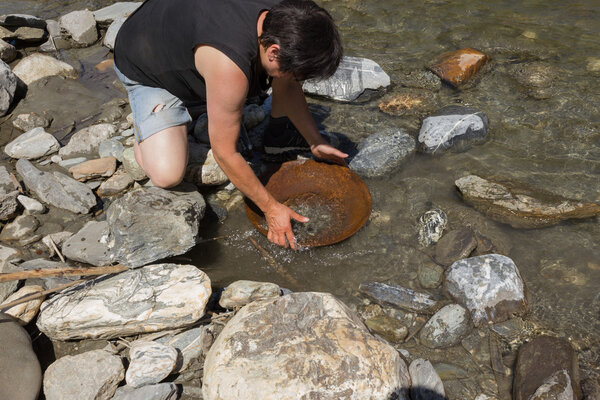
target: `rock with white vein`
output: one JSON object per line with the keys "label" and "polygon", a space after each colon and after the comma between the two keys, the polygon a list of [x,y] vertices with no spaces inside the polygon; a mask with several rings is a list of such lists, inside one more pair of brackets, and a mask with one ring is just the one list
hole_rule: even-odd
{"label": "rock with white vein", "polygon": [[177,350],[171,346],[149,341],[139,340],[132,343],[129,351],[130,359],[130,363],[125,376],[127,384],[133,387],[138,388],[147,385],[158,383],[167,377],[173,370],[176,364],[178,355]]}

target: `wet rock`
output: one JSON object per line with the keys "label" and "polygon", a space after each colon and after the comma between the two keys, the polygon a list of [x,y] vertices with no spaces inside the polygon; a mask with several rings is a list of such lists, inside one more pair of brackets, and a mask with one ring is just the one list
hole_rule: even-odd
{"label": "wet rock", "polygon": [[489,56],[477,50],[469,48],[466,48],[456,51],[443,54],[439,59],[432,64],[429,68],[444,81],[455,87],[459,87],[463,85],[468,81],[490,60]]}
{"label": "wet rock", "polygon": [[134,183],[134,179],[127,173],[123,167],[120,167],[115,173],[115,174],[101,184],[97,192],[99,196],[103,197],[116,195],[124,191]]}
{"label": "wet rock", "polygon": [[173,372],[179,373],[184,371],[195,361],[206,355],[213,342],[213,337],[207,326],[200,326],[172,336],[166,336],[156,340],[156,342],[174,347],[179,352],[180,356]]}
{"label": "wet rock", "polygon": [[281,297],[253,302],[245,306],[229,321],[209,351],[204,367],[203,388],[204,400],[258,398],[265,400],[287,398],[309,398],[318,395],[323,397],[372,398],[394,398],[405,400],[410,382],[406,366],[396,350],[386,343],[372,336],[356,316],[349,309],[330,294],[322,293],[294,293]]}
{"label": "wet rock", "polygon": [[89,221],[81,230],[66,240],[62,247],[63,255],[69,259],[90,264],[96,266],[103,266],[111,264],[112,261],[111,252],[108,245],[109,230],[107,221],[95,222],[97,221]]}
{"label": "wet rock", "polygon": [[44,291],[44,288],[37,285],[28,285],[30,286],[25,286],[20,289],[7,298],[0,305],[0,309],[5,313],[12,316],[22,325],[27,325],[37,314],[44,299],[44,296],[12,307],[7,309],[2,307],[3,305],[20,299],[27,296]]}
{"label": "wet rock", "polygon": [[149,385],[139,388],[135,388],[128,386],[119,387],[112,398],[112,400],[176,400],[178,397],[178,393],[177,386],[173,383],[163,383],[161,384]]}
{"label": "wet rock", "polygon": [[35,128],[45,128],[49,127],[52,119],[42,115],[32,112],[31,113],[21,114],[17,115],[12,122],[13,126],[20,130],[24,132],[28,132]]}
{"label": "wet rock", "polygon": [[336,100],[345,101],[351,101],[355,100],[367,89],[375,90],[386,87],[390,85],[390,78],[381,68],[378,64],[371,60],[362,58],[352,57],[344,57],[337,70],[333,76],[326,80],[318,81],[308,80],[304,82],[303,87],[304,92],[311,94],[323,96]]}
{"label": "wet rock", "polygon": [[509,342],[515,342],[522,338],[531,335],[536,328],[535,324],[529,321],[526,321],[520,318],[515,318],[495,324],[493,324],[490,329],[504,339]]}
{"label": "wet rock", "polygon": [[586,70],[590,72],[600,72],[600,58],[596,57],[588,57],[587,60]]}
{"label": "wet rock", "polygon": [[176,364],[178,354],[176,349],[171,346],[161,344],[149,341],[139,340],[132,343],[129,351],[130,363],[126,373],[126,381],[128,385],[137,388],[147,385],[158,383],[167,377],[173,370]]}
{"label": "wet rock", "polygon": [[35,16],[24,14],[9,14],[0,16],[0,26],[11,27],[30,27],[42,29],[46,29],[46,21],[42,19]]}
{"label": "wet rock", "polygon": [[415,150],[415,144],[414,139],[403,130],[384,130],[370,136],[358,145],[358,152],[349,164],[349,167],[359,175],[367,177],[376,177],[385,175],[392,172],[402,164]]}
{"label": "wet rock", "polygon": [[0,40],[0,60],[6,63],[9,63],[16,59],[17,55],[17,52],[15,47],[8,43],[3,40]]}
{"label": "wet rock", "polygon": [[432,365],[428,360],[420,359],[415,359],[409,366],[409,371],[412,382],[410,392],[411,400],[438,400],[445,399],[445,390],[442,382]]}
{"label": "wet rock", "polygon": [[72,177],[80,181],[86,181],[92,179],[112,176],[115,172],[117,164],[117,161],[115,157],[106,157],[87,161],[70,168],[69,172],[74,176]]}
{"label": "wet rock", "polygon": [[469,256],[477,246],[477,241],[471,229],[467,228],[460,228],[462,229],[453,230],[444,235],[437,243],[435,249],[435,261],[442,265],[448,266],[454,262]]}
{"label": "wet rock", "polygon": [[8,65],[4,61],[0,61],[0,116],[4,116],[10,108],[16,91],[17,85],[17,78],[15,74]]}
{"label": "wet rock", "polygon": [[560,284],[568,283],[577,286],[585,286],[588,282],[589,278],[589,274],[580,271],[577,267],[572,266],[572,260],[558,259],[541,259],[539,265],[539,272],[542,277]]}
{"label": "wet rock", "polygon": [[443,279],[444,269],[440,266],[432,262],[425,262],[419,264],[418,268],[417,275],[420,285],[424,288],[436,288],[441,285]]}
{"label": "wet rock", "polygon": [[213,155],[212,149],[208,148],[204,148],[206,152],[203,160],[198,156],[194,157],[194,164],[189,165],[186,171],[185,180],[200,186],[217,185],[221,185],[229,181],[227,176],[216,162]]}
{"label": "wet rock", "polygon": [[137,9],[143,2],[116,2],[116,3],[93,12],[94,17],[99,26],[103,27],[107,27],[114,21],[121,18],[125,19],[127,17]]}
{"label": "wet rock", "polygon": [[97,154],[101,142],[116,135],[117,130],[115,126],[109,123],[102,123],[85,128],[75,133],[71,138],[67,145],[60,149],[59,156],[66,157],[79,154]]}
{"label": "wet rock", "polygon": [[30,336],[28,332],[22,327],[11,317],[0,312],[0,398],[4,399],[19,400],[32,400],[37,399],[42,383],[42,374],[39,362],[32,348]]}
{"label": "wet rock", "polygon": [[109,243],[114,252],[114,260],[130,267],[137,267],[170,256],[183,254],[193,247],[199,239],[199,223],[205,212],[205,203],[201,194],[194,190],[186,192],[169,191],[155,187],[135,190],[114,201],[107,211],[107,219],[110,229],[110,236]]}
{"label": "wet rock", "polygon": [[87,338],[112,338],[162,330],[180,328],[194,323],[204,315],[205,306],[211,293],[210,281],[207,275],[193,265],[157,264],[133,270],[126,271],[111,277],[94,279],[79,290],[63,292],[42,304],[40,315],[37,321],[37,327],[49,337],[56,340],[63,340]]}
{"label": "wet rock", "polygon": [[94,195],[86,185],[75,180],[59,172],[47,172],[41,171],[36,168],[28,161],[24,159],[20,159],[16,164],[16,168],[18,172],[23,179],[27,188],[35,193],[40,200],[56,207],[65,209],[77,213],[86,214],[96,203],[96,199]]}
{"label": "wet rock", "polygon": [[[58,161],[59,166],[63,167],[63,168],[67,169],[84,162],[87,161],[87,157],[75,157],[77,158],[72,158]],[[59,157],[60,159],[60,156],[56,156]]]}
{"label": "wet rock", "polygon": [[402,322],[395,318],[390,317],[386,315],[378,315],[365,321],[365,325],[374,333],[382,337],[392,343],[402,343],[408,334],[408,329]]}
{"label": "wet rock", "polygon": [[485,114],[472,108],[452,105],[443,108],[425,119],[424,120],[419,133],[418,140],[420,147],[423,152],[432,154],[438,152],[451,148],[457,151],[463,151],[469,148],[472,144],[482,142],[486,137],[488,130],[488,119]]}
{"label": "wet rock", "polygon": [[87,10],[74,11],[62,16],[58,21],[60,27],[74,42],[78,46],[86,47],[95,43],[98,39],[98,32],[96,26],[96,21],[92,12],[86,9]]}
{"label": "wet rock", "polygon": [[475,208],[490,218],[496,221],[506,223],[516,228],[536,228],[554,225],[564,220],[588,218],[600,214],[600,205],[593,203],[586,203],[566,198],[540,189],[528,187],[524,184],[500,179],[484,179],[475,175],[470,175],[459,179],[455,183],[463,199]]}
{"label": "wet rock", "polygon": [[445,229],[448,223],[448,218],[444,211],[440,209],[436,209],[425,212],[419,219],[418,243],[422,246],[427,247],[438,242],[438,240],[442,237],[444,229]]}
{"label": "wet rock", "polygon": [[437,302],[429,295],[424,293],[420,293],[410,289],[398,286],[394,286],[376,282],[370,282],[359,284],[359,291],[379,303],[383,305],[389,304],[393,306],[412,311],[425,313],[429,312],[437,306]]}
{"label": "wet rock", "polygon": [[72,400],[91,399],[106,400],[111,399],[123,377],[125,372],[121,358],[104,350],[94,350],[73,356],[67,356],[60,358],[50,365],[45,372],[43,381],[44,391],[47,400]]}
{"label": "wet rock", "polygon": [[43,127],[37,127],[19,136],[5,147],[5,153],[10,157],[19,159],[23,158],[28,159],[36,159],[56,152],[60,149],[60,145],[56,138],[51,134],[46,132]]}
{"label": "wet rock", "polygon": [[230,309],[243,306],[253,301],[274,297],[277,297],[281,295],[281,290],[279,286],[273,283],[265,282],[257,282],[245,280],[239,280],[228,285],[222,293],[218,304],[223,308]]}
{"label": "wet rock", "polygon": [[13,69],[14,74],[22,80],[25,84],[29,85],[35,81],[45,77],[58,75],[74,79],[78,78],[78,72],[70,65],[66,63],[49,56],[37,53],[34,53],[22,59]]}
{"label": "wet rock", "polygon": [[[522,345],[519,349],[514,375],[513,396],[515,400],[570,399],[581,399],[582,395],[576,354],[569,343],[563,339],[547,336],[540,336],[527,343]],[[552,392],[554,397],[547,395]]]}
{"label": "wet rock", "polygon": [[17,195],[17,199],[29,214],[39,214],[44,213],[46,209],[44,205],[43,205],[38,201],[29,197],[22,195]]}
{"label": "wet rock", "polygon": [[404,72],[399,79],[399,83],[403,86],[411,88],[423,89],[431,91],[439,91],[441,88],[441,82],[440,78],[436,75],[429,71],[419,70]]}
{"label": "wet rock", "polygon": [[28,45],[33,45],[42,42],[46,37],[46,31],[43,29],[27,27],[20,27],[14,31],[14,38],[23,44]]}
{"label": "wet rock", "polygon": [[458,380],[468,378],[470,377],[470,373],[467,371],[455,365],[446,363],[437,363],[433,365],[436,372],[442,381],[451,380]]}
{"label": "wet rock", "polygon": [[600,380],[595,380],[591,378],[589,378],[582,380],[581,385],[585,400],[600,400]]}
{"label": "wet rock", "polygon": [[421,116],[431,112],[436,108],[437,101],[434,94],[430,91],[413,89],[402,89],[386,97],[380,101],[378,106],[381,111],[391,115],[400,116],[411,116],[409,115]]}
{"label": "wet rock", "polygon": [[123,166],[128,174],[136,181],[138,181],[146,178],[146,175],[142,168],[140,167],[135,158],[134,152],[132,146],[124,150],[122,154],[122,160]]}
{"label": "wet rock", "polygon": [[104,141],[100,143],[98,152],[101,158],[108,157],[113,157],[122,162],[123,157],[122,154],[124,150],[123,144],[119,141],[115,139],[110,139]]}
{"label": "wet rock", "polygon": [[12,219],[20,214],[20,207],[18,201],[18,197],[20,192],[14,191],[4,195],[0,195],[0,221],[8,221]]}
{"label": "wet rock", "polygon": [[558,72],[555,71],[551,65],[543,62],[533,62],[531,63],[519,64],[514,66],[510,71],[512,76],[516,79],[519,84],[523,86],[528,95],[537,99],[546,99],[552,96],[555,90],[554,85],[558,77]]}
{"label": "wet rock", "polygon": [[444,307],[434,314],[427,322],[422,329],[419,337],[422,344],[431,348],[442,348],[454,346],[460,342],[469,329],[469,312],[464,308],[456,304],[452,304]]}
{"label": "wet rock", "polygon": [[34,216],[28,215],[24,215],[18,217],[12,222],[5,226],[0,234],[0,241],[15,241],[24,239],[29,237],[33,235],[35,231],[39,226],[39,222]]}
{"label": "wet rock", "polygon": [[473,257],[457,261],[446,270],[444,289],[459,303],[465,306],[471,313],[471,317],[476,327],[487,321],[500,322],[508,319],[515,315],[522,315],[526,310],[525,286],[518,270],[513,261],[506,256],[495,254],[486,255]]}

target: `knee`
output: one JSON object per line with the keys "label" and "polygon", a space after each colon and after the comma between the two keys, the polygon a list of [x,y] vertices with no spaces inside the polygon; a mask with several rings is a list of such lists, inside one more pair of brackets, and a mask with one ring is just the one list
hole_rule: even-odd
{"label": "knee", "polygon": [[182,182],[185,172],[185,168],[167,168],[163,169],[159,168],[156,168],[150,171],[146,171],[146,173],[151,180],[154,186],[167,189],[176,186]]}

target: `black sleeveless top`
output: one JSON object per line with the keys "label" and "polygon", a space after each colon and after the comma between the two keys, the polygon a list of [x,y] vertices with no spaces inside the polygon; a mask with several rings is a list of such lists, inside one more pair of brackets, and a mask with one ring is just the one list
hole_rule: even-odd
{"label": "black sleeveless top", "polygon": [[119,70],[129,78],[147,86],[164,88],[185,102],[201,100],[206,101],[206,89],[204,80],[195,68],[194,59],[194,48],[200,44],[210,45],[225,54],[241,69],[248,79],[250,88],[249,97],[257,95],[260,90],[264,89],[267,75],[258,76],[258,41],[256,29],[257,20],[261,11],[269,9],[282,0],[147,0],[126,21],[120,29],[116,39],[114,51],[115,62]]}

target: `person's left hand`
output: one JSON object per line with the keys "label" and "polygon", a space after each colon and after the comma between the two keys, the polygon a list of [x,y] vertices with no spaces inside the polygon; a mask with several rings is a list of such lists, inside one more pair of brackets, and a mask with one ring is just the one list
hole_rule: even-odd
{"label": "person's left hand", "polygon": [[344,160],[349,154],[344,153],[327,143],[323,143],[321,144],[311,146],[311,150],[314,155],[319,158],[330,161],[342,165],[346,165],[345,160]]}

